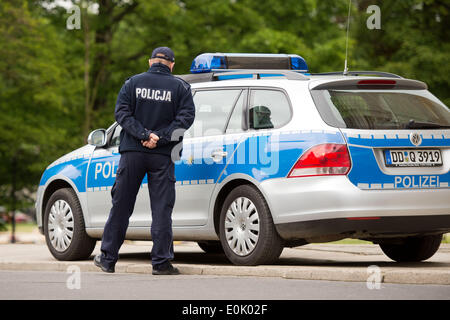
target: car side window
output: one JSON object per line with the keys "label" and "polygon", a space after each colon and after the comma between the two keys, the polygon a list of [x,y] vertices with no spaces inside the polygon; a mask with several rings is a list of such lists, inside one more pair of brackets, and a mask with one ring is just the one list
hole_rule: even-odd
{"label": "car side window", "polygon": [[115,128],[109,144],[109,147],[114,147],[119,146],[120,142],[120,132],[122,131],[122,127],[119,125],[117,125],[116,128]]}
{"label": "car side window", "polygon": [[186,132],[185,137],[194,137],[220,135],[223,134],[229,115],[242,89],[222,89],[218,90],[197,90],[194,96],[195,109],[196,108],[195,120],[190,129]]}
{"label": "car side window", "polygon": [[247,90],[243,90],[239,97],[238,101],[236,103],[227,126],[226,133],[239,133],[244,131],[245,123],[245,119],[244,114],[246,106],[247,98]]}
{"label": "car side window", "polygon": [[255,89],[251,90],[249,106],[248,112],[249,126],[252,129],[260,129],[279,128],[288,122],[291,118],[291,110],[289,102],[286,96],[282,91],[266,89]]}

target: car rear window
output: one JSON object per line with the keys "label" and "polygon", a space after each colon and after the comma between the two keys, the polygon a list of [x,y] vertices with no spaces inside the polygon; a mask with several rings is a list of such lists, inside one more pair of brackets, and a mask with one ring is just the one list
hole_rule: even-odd
{"label": "car rear window", "polygon": [[367,91],[357,90],[318,90],[312,92],[314,100],[322,117],[327,124],[335,127],[361,129],[401,129],[421,127],[430,128],[441,126],[447,127],[450,126],[450,110],[426,90],[410,91],[387,91],[371,90]]}

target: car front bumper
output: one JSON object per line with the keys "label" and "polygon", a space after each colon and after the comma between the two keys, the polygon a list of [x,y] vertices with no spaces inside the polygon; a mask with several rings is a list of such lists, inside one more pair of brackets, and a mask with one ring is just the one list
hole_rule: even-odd
{"label": "car front bumper", "polygon": [[39,231],[42,234],[44,234],[43,227],[43,212],[42,205],[44,189],[43,186],[39,186],[37,190],[35,206],[36,212],[36,218]]}

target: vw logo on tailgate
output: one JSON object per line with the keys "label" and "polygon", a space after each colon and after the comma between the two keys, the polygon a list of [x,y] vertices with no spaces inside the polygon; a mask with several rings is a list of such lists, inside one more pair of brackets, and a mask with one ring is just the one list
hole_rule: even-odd
{"label": "vw logo on tailgate", "polygon": [[421,136],[419,135],[421,134],[415,133],[411,133],[410,136],[410,140],[413,145],[418,146],[421,144],[422,140]]}

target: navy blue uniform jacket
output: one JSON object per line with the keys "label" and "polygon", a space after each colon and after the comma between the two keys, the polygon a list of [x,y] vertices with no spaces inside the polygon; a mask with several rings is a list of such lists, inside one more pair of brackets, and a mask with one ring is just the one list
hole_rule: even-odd
{"label": "navy blue uniform jacket", "polygon": [[[195,115],[195,109],[190,86],[187,82],[173,76],[166,65],[159,63],[154,63],[147,72],[135,75],[126,80],[119,93],[115,109],[115,119],[123,129],[120,135],[120,141],[119,152],[136,151],[171,155],[172,148],[182,139],[182,133],[192,125]],[[151,131],[160,137],[156,148],[150,149],[142,146],[141,140],[148,140]]]}

